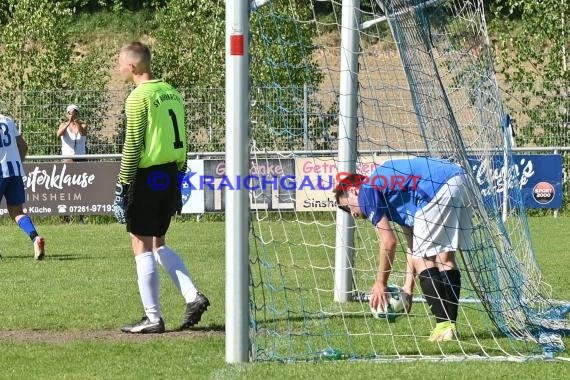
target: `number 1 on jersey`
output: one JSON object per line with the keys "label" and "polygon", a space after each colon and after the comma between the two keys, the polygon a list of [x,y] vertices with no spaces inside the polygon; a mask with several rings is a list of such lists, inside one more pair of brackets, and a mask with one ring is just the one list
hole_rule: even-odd
{"label": "number 1 on jersey", "polygon": [[175,136],[175,140],[173,144],[175,149],[179,149],[183,148],[183,143],[180,138],[180,133],[178,127],[177,119],[176,115],[172,109],[169,109],[168,111],[173,124],[174,132]]}

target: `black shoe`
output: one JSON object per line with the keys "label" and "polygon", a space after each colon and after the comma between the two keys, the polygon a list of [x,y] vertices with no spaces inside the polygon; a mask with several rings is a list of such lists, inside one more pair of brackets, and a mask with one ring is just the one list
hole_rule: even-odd
{"label": "black shoe", "polygon": [[199,322],[203,313],[205,312],[210,304],[209,300],[202,294],[198,292],[195,301],[188,303],[186,307],[186,311],[181,325],[179,328],[179,330],[187,329],[193,326]]}
{"label": "black shoe", "polygon": [[138,333],[142,334],[155,333],[161,333],[165,332],[165,327],[164,322],[162,318],[156,323],[151,323],[148,317],[144,316],[139,322],[121,327],[121,332],[132,333]]}

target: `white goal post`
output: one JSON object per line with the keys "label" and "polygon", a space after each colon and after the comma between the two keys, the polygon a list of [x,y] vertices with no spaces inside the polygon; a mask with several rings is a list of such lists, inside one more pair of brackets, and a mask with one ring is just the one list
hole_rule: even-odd
{"label": "white goal post", "polygon": [[[226,147],[226,173],[229,178],[244,178],[249,172],[249,63],[249,4],[244,1],[226,1]],[[248,236],[249,208],[248,191],[245,189],[226,191],[225,270],[225,286],[226,362],[231,363],[247,362],[249,358],[249,322],[248,257],[249,251]]]}

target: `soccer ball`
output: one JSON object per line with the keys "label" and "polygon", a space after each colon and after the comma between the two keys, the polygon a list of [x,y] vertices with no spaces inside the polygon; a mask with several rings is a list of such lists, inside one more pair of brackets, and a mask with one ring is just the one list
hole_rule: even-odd
{"label": "soccer ball", "polygon": [[389,285],[387,288],[387,292],[389,295],[389,305],[383,309],[379,306],[375,309],[371,307],[371,312],[374,317],[378,319],[388,319],[389,323],[395,321],[396,316],[405,312],[405,311],[409,305],[405,297],[403,289],[401,287],[394,285]]}

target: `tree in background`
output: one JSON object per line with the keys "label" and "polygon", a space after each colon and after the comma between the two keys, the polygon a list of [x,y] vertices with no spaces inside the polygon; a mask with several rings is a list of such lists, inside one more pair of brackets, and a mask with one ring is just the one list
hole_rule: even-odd
{"label": "tree in background", "polygon": [[72,46],[67,42],[69,37],[66,32],[65,25],[71,17],[71,11],[63,7],[58,3],[47,0],[8,0],[9,7],[6,16],[7,20],[0,31],[0,42],[2,47],[0,79],[5,88],[13,90],[32,90],[57,88],[63,84],[67,69],[71,64]]}
{"label": "tree in background", "polygon": [[[158,8],[155,17],[156,28],[151,37],[153,57],[153,70],[155,75],[169,82],[181,90],[188,104],[186,125],[189,141],[193,143],[200,142],[200,145],[192,145],[192,149],[203,151],[224,151],[225,99],[224,95],[225,51],[225,1],[171,0],[167,6]],[[197,125],[208,125],[209,129],[197,128]]]}
{"label": "tree in background", "polygon": [[[258,149],[330,149],[332,130],[337,122],[337,103],[333,102],[332,109],[326,110],[318,96],[319,88],[323,78],[322,71],[314,57],[314,53],[318,48],[316,38],[318,34],[312,2],[300,1],[274,1],[252,13],[250,21],[250,47],[252,95],[251,117],[252,121],[251,139]],[[305,109],[304,98],[307,98],[308,109]],[[306,20],[301,24],[296,20]]]}
{"label": "tree in background", "polygon": [[494,16],[491,26],[495,40],[496,57],[499,69],[509,87],[507,93],[519,99],[524,107],[524,114],[517,124],[518,143],[522,145],[533,144],[541,146],[570,146],[569,115],[570,78],[569,61],[569,52],[570,0],[542,0],[538,1],[505,0],[494,2],[491,6],[491,11]]}
{"label": "tree in background", "polygon": [[[55,135],[55,128],[66,105],[72,102],[82,105],[89,104],[94,108],[82,107],[82,117],[90,119],[105,109],[106,97],[102,91],[95,90],[105,90],[108,80],[109,59],[96,49],[82,55],[76,51],[72,37],[67,30],[73,19],[73,10],[66,7],[66,2],[55,2],[51,0],[8,0],[3,15],[4,20],[0,28],[0,68],[0,81],[3,89],[0,95],[2,111],[14,117],[26,134],[26,138],[30,145],[30,154],[57,154],[61,146]],[[81,99],[75,97],[65,90],[78,88],[91,90],[83,93]],[[98,127],[93,125],[92,131]]]}
{"label": "tree in background", "polygon": [[124,10],[137,11],[144,9],[156,8],[160,6],[165,6],[168,2],[168,0],[53,0],[60,3],[67,8],[74,8],[86,12],[96,12],[106,10],[115,12],[119,12]]}
{"label": "tree in background", "polygon": [[[0,4],[0,62],[2,69],[0,77],[4,90],[0,95],[3,111],[15,117],[26,133],[31,146],[31,154],[58,154],[60,145],[53,130],[60,118],[65,105],[73,102],[82,106],[82,117],[86,118],[94,133],[107,119],[111,108],[118,112],[106,91],[120,45],[137,39],[150,44],[153,52],[155,74],[183,90],[189,104],[187,126],[190,141],[203,141],[196,149],[203,151],[224,151],[225,102],[224,97],[225,71],[225,0],[148,0],[144,1],[118,0],[9,0]],[[334,127],[337,111],[334,105],[325,109],[316,96],[322,77],[319,67],[313,60],[315,24],[298,25],[289,17],[293,11],[301,18],[311,20],[315,12],[305,0],[288,1],[276,1],[252,13],[250,51],[251,61],[252,113],[257,118],[252,125],[252,138],[268,147],[303,148],[304,129],[309,132],[314,147],[330,148],[330,129]],[[100,28],[114,28],[117,20],[122,20],[120,29],[101,43],[88,36]],[[116,132],[117,146],[121,140],[121,124],[113,121]],[[303,97],[309,93],[309,111],[303,108]],[[89,142],[106,137],[90,133]],[[276,28],[259,27],[261,23],[272,23]],[[94,151],[89,153],[118,153],[114,151]],[[272,99],[278,99],[279,107],[273,107]],[[270,31],[261,36],[260,29]],[[198,129],[195,125],[208,125]]]}
{"label": "tree in background", "polygon": [[[294,12],[309,20],[314,13],[307,1],[297,1],[275,2],[252,13],[250,23],[250,43],[252,106],[252,139],[271,148],[277,146],[303,148],[303,88],[317,89],[322,77],[318,65],[312,60],[312,53],[316,46],[313,42],[316,32],[314,25],[298,25],[288,15]],[[156,14],[156,29],[151,36],[155,74],[182,89],[186,89],[185,97],[190,104],[187,123],[190,140],[207,138],[206,143],[200,146],[200,150],[211,151],[223,151],[225,142],[224,133],[225,38],[225,2],[221,0],[215,1],[189,0],[171,0],[166,7],[159,8]],[[309,121],[312,130],[323,133],[323,119],[312,115]],[[192,129],[205,118],[215,127],[209,131]],[[192,92],[194,88],[210,88],[207,101]],[[275,28],[259,27],[259,23],[272,23]],[[261,36],[259,30],[272,31]],[[332,127],[327,119],[325,131]],[[312,101],[311,105],[318,109],[319,105]],[[282,102],[276,108],[274,100]],[[268,62],[282,62],[272,66]]]}

